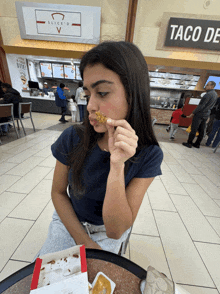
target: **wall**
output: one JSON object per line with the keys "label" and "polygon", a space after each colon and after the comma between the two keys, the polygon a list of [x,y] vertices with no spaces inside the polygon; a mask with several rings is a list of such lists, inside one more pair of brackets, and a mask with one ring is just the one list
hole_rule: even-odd
{"label": "wall", "polygon": [[[83,52],[87,51],[95,45],[83,44],[78,44],[57,42],[53,42],[29,40],[22,40],[20,37],[20,33],[17,18],[15,4],[15,0],[0,0],[0,11],[2,12],[0,18],[0,26],[2,34],[4,49],[7,53],[29,54],[53,56],[67,57],[80,58]],[[101,41],[110,39],[119,40],[124,40],[127,20],[128,4],[129,0],[61,0],[32,0],[31,2],[61,4],[75,5],[92,6],[101,7]],[[48,54],[43,54],[44,51]]]}
{"label": "wall", "polygon": [[[148,57],[147,61],[152,62],[151,57],[161,58],[165,65],[188,67],[192,68],[198,66],[198,61],[201,66],[197,68],[212,69],[216,68],[216,69],[220,70],[220,57],[219,53],[212,53],[201,50],[189,50],[172,49],[172,51],[165,50],[165,48],[161,49],[162,50],[157,49],[157,42],[161,40],[160,32],[163,19],[164,13],[170,13],[170,15],[177,13],[185,14],[185,16],[194,14],[198,16],[201,15],[210,19],[216,19],[220,20],[219,14],[220,6],[219,0],[208,1],[212,4],[205,9],[203,0],[185,0],[181,1],[177,0],[159,0],[155,1],[151,0],[139,0],[138,5],[135,28],[134,42],[141,50],[146,57]],[[165,64],[167,59],[170,59],[169,63]]]}

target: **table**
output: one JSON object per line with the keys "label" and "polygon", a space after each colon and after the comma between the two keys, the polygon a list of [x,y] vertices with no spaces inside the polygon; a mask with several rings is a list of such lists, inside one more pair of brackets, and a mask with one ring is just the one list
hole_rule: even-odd
{"label": "table", "polygon": [[[100,271],[104,273],[117,284],[114,293],[115,294],[125,294],[130,293],[141,294],[140,287],[141,281],[146,279],[147,272],[142,268],[136,264],[127,259],[112,253],[105,251],[93,249],[86,249],[87,269],[89,282],[92,283],[97,273]],[[4,280],[0,284],[0,293],[9,294],[29,294],[32,275],[34,268],[34,262],[13,274]]]}

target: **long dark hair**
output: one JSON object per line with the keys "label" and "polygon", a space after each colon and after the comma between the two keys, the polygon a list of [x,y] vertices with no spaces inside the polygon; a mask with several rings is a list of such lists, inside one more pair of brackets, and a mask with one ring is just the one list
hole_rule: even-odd
{"label": "long dark hair", "polygon": [[[101,64],[118,74],[126,92],[126,97],[128,104],[128,112],[126,118],[125,118],[134,130],[139,139],[136,155],[143,147],[153,145],[159,145],[153,131],[151,120],[150,107],[150,91],[148,69],[145,59],[140,50],[132,43],[120,41],[121,42],[103,42],[86,53],[81,60],[80,71],[82,79],[85,68],[89,65]],[[76,127],[76,132],[80,138],[80,142],[69,155],[69,164],[72,169],[72,175],[73,187],[77,195],[79,195],[84,193],[81,179],[83,166],[85,160],[88,155],[97,142],[104,134],[96,133],[90,124],[88,118],[88,113],[86,112],[83,125]],[[127,171],[132,158],[125,163],[125,173]]]}

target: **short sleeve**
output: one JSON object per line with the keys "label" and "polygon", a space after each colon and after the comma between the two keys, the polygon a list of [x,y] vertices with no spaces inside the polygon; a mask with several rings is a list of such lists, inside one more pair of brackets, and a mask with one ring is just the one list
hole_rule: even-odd
{"label": "short sleeve", "polygon": [[141,159],[142,163],[140,168],[136,175],[135,174],[135,178],[148,178],[155,177],[162,174],[161,169],[161,165],[163,158],[163,153],[161,149],[158,145],[152,145],[142,151],[140,155],[141,155]]}
{"label": "short sleeve", "polygon": [[80,139],[76,133],[76,131],[72,126],[63,131],[63,132],[56,141],[51,147],[51,150],[54,157],[63,164],[66,165],[68,165],[67,161],[69,153],[71,152],[75,145],[76,146],[77,145]]}

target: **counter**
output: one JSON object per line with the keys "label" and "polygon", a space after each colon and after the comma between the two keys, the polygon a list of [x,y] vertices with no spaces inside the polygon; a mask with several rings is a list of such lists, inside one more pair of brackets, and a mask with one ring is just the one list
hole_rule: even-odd
{"label": "counter", "polygon": [[[54,96],[50,97],[46,95],[43,97],[39,95],[39,96],[22,96],[23,102],[32,102],[32,111],[35,112],[46,113],[57,114],[61,114],[61,110],[59,106],[58,108],[55,103],[55,98]],[[70,112],[68,109],[66,114],[70,114]]]}
{"label": "counter", "polygon": [[151,106],[151,114],[152,118],[156,118],[157,120],[156,124],[162,124],[169,125],[170,123],[171,116],[173,112],[176,109],[171,108],[167,108],[157,107]]}

